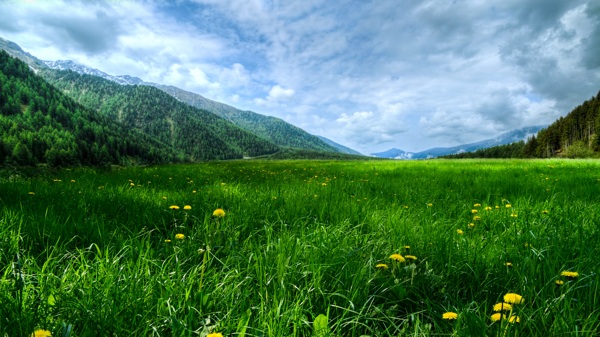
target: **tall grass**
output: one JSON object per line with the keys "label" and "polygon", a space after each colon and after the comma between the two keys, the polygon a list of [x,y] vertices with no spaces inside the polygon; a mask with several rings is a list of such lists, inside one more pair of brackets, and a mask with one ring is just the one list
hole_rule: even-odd
{"label": "tall grass", "polygon": [[[69,169],[54,171],[0,171],[0,336],[27,336],[37,329],[51,330],[55,336],[204,336],[216,331],[228,336],[517,336],[550,335],[588,336],[600,333],[599,279],[600,163],[593,161],[541,161],[469,160],[462,161],[360,162],[324,161],[238,161],[152,167],[115,168],[111,170]],[[518,293],[525,299],[507,315],[518,315],[520,322],[491,321],[492,309],[507,293]],[[457,320],[442,319],[444,312],[457,312]],[[388,257],[396,252],[407,258],[402,263]],[[560,276],[563,271],[579,272],[576,278]],[[225,217],[212,216],[217,207],[225,210]]]}

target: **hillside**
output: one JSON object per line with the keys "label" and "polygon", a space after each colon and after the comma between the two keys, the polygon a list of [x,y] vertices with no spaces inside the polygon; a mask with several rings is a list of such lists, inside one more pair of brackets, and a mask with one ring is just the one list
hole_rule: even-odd
{"label": "hillside", "polygon": [[130,162],[143,163],[154,163],[178,161],[184,159],[181,152],[165,144],[132,130],[127,129],[114,121],[82,106],[67,97],[33,72],[25,63],[0,50],[0,164],[19,165],[27,165],[46,163],[52,166],[75,165],[95,165],[118,164]]}
{"label": "hillside", "polygon": [[543,130],[540,130],[536,136],[529,139],[525,145],[525,155],[529,157],[551,157],[555,156],[578,157],[586,157],[600,151],[600,138],[597,133],[600,129],[600,90],[598,94],[575,108],[565,116],[560,118]]}
{"label": "hillside", "polygon": [[84,75],[71,71],[62,71],[47,69],[40,72],[50,83],[81,104],[121,123],[126,127],[137,130],[181,150],[192,160],[223,159],[233,159],[247,156],[251,157],[273,153],[279,149],[275,144],[239,128],[214,114],[202,109],[198,109],[179,101],[166,93],[154,87],[134,85],[122,85],[93,75]]}
{"label": "hillside", "polygon": [[301,129],[278,118],[259,114],[251,111],[244,111],[228,105],[208,99],[200,95],[180,89],[176,87],[144,82],[143,85],[151,85],[192,106],[209,111],[231,122],[241,128],[281,146],[310,150],[339,152],[336,148],[323,141],[316,136],[312,135]]}

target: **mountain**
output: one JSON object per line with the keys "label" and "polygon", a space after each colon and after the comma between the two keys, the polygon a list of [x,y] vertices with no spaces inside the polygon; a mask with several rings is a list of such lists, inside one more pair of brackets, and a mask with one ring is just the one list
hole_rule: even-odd
{"label": "mountain", "polygon": [[241,128],[269,141],[279,146],[309,150],[337,152],[337,148],[312,135],[301,129],[278,118],[263,115],[250,111],[244,111],[220,102],[213,101],[200,95],[183,90],[179,88],[150,82],[146,82],[139,78],[127,75],[113,76],[96,69],[84,66],[71,61],[42,61],[23,51],[17,44],[0,38],[0,47],[4,49],[10,54],[27,62],[35,71],[44,69],[69,70],[79,73],[99,77],[123,85],[140,85],[156,87],[181,101],[197,108],[203,109],[219,116]]}
{"label": "mountain", "polygon": [[520,141],[526,140],[534,135],[544,127],[542,126],[529,126],[526,127],[510,131],[493,138],[484,140],[477,142],[460,145],[452,147],[446,147],[434,148],[419,152],[413,153],[400,150],[394,148],[387,151],[372,154],[372,155],[383,158],[404,159],[424,159],[468,152],[473,152],[480,149],[488,148],[512,143]]}
{"label": "mountain", "polygon": [[231,122],[241,128],[268,140],[279,146],[310,150],[338,152],[336,147],[330,145],[313,135],[301,129],[278,118],[259,114],[251,111],[244,111],[228,105],[208,99],[198,94],[192,93],[173,86],[168,86],[151,83],[143,83],[146,85],[151,85],[192,106],[209,111]]}
{"label": "mountain", "polygon": [[325,137],[321,136],[316,136],[320,139],[327,144],[333,147],[340,153],[355,155],[363,156],[364,155],[357,151],[337,143]]}
{"label": "mountain", "polygon": [[0,49],[0,165],[30,165],[44,163],[53,166],[92,165],[100,165],[134,163],[160,163],[180,161],[184,159],[184,154],[167,144],[158,141],[134,130],[126,128],[112,119],[103,116],[75,102],[33,72],[27,64]]}
{"label": "mountain", "polygon": [[123,85],[97,76],[82,74],[69,70],[44,69],[39,73],[54,86],[79,103],[99,113],[120,123],[126,127],[143,133],[184,152],[190,160],[231,159],[271,154],[279,150],[278,146],[236,126],[224,119],[208,111],[196,108],[180,101],[155,87],[139,85]]}

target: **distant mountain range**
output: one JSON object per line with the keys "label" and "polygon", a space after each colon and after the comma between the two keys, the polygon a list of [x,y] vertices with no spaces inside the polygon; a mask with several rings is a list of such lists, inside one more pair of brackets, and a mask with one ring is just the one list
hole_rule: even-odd
{"label": "distant mountain range", "polygon": [[399,159],[425,159],[438,157],[446,155],[455,154],[466,152],[472,152],[481,149],[518,142],[522,140],[526,140],[532,136],[536,135],[538,131],[546,126],[529,126],[511,131],[502,134],[496,137],[472,143],[464,144],[452,147],[444,147],[434,148],[419,152],[408,152],[395,148],[390,149],[386,151],[370,154],[376,157],[382,158]]}

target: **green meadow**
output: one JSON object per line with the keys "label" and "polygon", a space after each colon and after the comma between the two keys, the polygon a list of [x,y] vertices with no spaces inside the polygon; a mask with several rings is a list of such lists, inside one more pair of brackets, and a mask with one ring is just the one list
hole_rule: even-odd
{"label": "green meadow", "polygon": [[590,336],[600,334],[600,162],[589,160],[288,161],[249,160],[152,167],[2,170],[0,176],[0,336],[30,336],[38,329],[56,336],[357,336]]}

